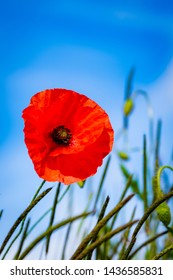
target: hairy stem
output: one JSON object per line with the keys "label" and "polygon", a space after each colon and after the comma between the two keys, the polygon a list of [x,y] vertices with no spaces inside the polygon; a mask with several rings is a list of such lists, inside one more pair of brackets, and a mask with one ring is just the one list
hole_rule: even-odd
{"label": "hairy stem", "polygon": [[84,249],[90,241],[91,240],[97,235],[100,230],[108,221],[111,218],[129,201],[134,195],[135,194],[132,194],[122,201],[117,205],[101,220],[96,225],[93,229],[84,239],[78,247],[77,249],[72,256],[71,259],[76,259],[78,256]]}
{"label": "hairy stem", "polygon": [[118,228],[107,233],[102,237],[94,242],[82,251],[75,259],[76,260],[82,260],[85,256],[86,258],[86,255],[93,251],[93,250],[104,242],[108,240],[115,235],[122,231],[128,227],[130,227],[138,221],[136,220],[134,221],[128,222],[128,223],[122,226],[118,227]]}
{"label": "hairy stem", "polygon": [[93,214],[93,210],[92,212],[84,213],[71,218],[65,220],[57,224],[56,225],[49,228],[35,239],[21,254],[18,259],[20,260],[24,259],[29,252],[43,239],[48,235],[50,234],[61,227],[65,226],[66,224],[71,223],[76,220],[81,218],[85,216],[85,217],[91,214]]}
{"label": "hairy stem", "polygon": [[173,191],[170,192],[157,200],[150,206],[144,214],[142,218],[139,221],[133,233],[131,241],[129,245],[122,258],[123,259],[128,259],[128,257],[136,241],[136,237],[139,231],[144,223],[152,212],[162,203],[166,200],[172,197],[173,195]]}
{"label": "hairy stem", "polygon": [[143,243],[133,252],[131,253],[133,254],[129,255],[129,259],[132,259],[136,253],[140,251],[141,249],[157,239],[158,238],[168,233],[168,230],[165,231],[160,233],[147,240]]}
{"label": "hairy stem", "polygon": [[152,260],[158,260],[159,259],[164,255],[170,251],[173,250],[173,244],[171,245],[170,246],[166,248],[158,254],[153,257]]}
{"label": "hairy stem", "polygon": [[13,225],[5,238],[1,246],[0,250],[0,254],[1,254],[4,248],[14,232],[18,226],[30,211],[35,207],[38,202],[44,198],[47,194],[48,193],[49,193],[52,188],[48,188],[48,189],[44,191],[34,200],[32,200],[32,201],[29,205],[24,211],[18,218]]}

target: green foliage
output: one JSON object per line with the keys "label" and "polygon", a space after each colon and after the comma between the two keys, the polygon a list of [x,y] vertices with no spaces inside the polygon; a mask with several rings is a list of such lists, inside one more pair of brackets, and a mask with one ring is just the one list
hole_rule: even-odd
{"label": "green foliage", "polygon": [[[137,179],[133,179],[131,182],[131,185],[130,183],[132,191],[135,193],[142,199],[142,195],[139,189],[139,184]],[[131,174],[130,173],[125,166],[121,164],[120,167],[122,173],[127,180],[129,178]]]}

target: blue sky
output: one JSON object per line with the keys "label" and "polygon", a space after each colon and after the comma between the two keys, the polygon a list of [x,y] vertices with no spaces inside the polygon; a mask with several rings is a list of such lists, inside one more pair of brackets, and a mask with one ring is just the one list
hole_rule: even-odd
{"label": "blue sky", "polygon": [[[12,115],[11,118],[8,106],[9,100],[7,90],[5,85],[7,77],[19,70],[32,65],[41,55],[48,51],[47,61],[42,61],[40,68],[44,69],[61,70],[58,64],[63,64],[63,68],[72,71],[85,68],[85,71],[98,71],[100,68],[99,63],[103,63],[101,66],[103,69],[105,61],[100,58],[95,62],[89,51],[101,52],[102,54],[107,55],[118,70],[120,75],[124,77],[132,65],[135,65],[138,70],[136,80],[145,84],[151,82],[159,77],[169,63],[172,56],[172,10],[171,1],[166,2],[160,1],[78,1],[49,1],[36,1],[25,1],[5,1],[1,6],[1,82],[2,102],[3,130],[1,134],[1,142],[8,133],[12,123]],[[57,48],[61,48],[65,52],[59,56],[50,50]],[[105,71],[109,75],[114,75],[113,71],[107,63]],[[66,50],[71,50],[70,57],[66,57]],[[84,51],[78,54],[79,48]],[[40,90],[42,86],[40,82]]]}
{"label": "blue sky", "polygon": [[[7,228],[14,218],[11,214],[12,209],[15,217],[26,205],[40,181],[34,171],[25,146],[23,142],[23,122],[21,118],[22,110],[27,106],[32,95],[44,89],[58,87],[72,89],[88,96],[97,102],[107,111],[116,133],[122,125],[122,109],[125,80],[132,65],[136,68],[135,79],[135,88],[141,88],[149,92],[156,118],[163,118],[164,122],[163,130],[164,134],[163,141],[163,159],[166,160],[172,148],[171,132],[172,120],[173,86],[171,79],[173,72],[173,5],[172,1],[155,1],[141,0],[122,1],[91,0],[57,1],[53,0],[47,1],[23,1],[19,0],[13,1],[6,0],[1,3],[0,14],[0,34],[1,38],[0,51],[0,89],[1,93],[0,112],[1,131],[0,135],[1,173],[0,199],[2,208],[7,208],[6,213],[11,216],[6,224]],[[145,121],[146,111],[143,101],[139,98],[136,110],[137,122],[132,118],[131,146],[142,142],[142,135],[147,128],[147,122]]]}
{"label": "blue sky", "polygon": [[[7,88],[8,82],[8,78],[16,72],[28,68],[33,68],[34,63],[43,71],[60,72],[57,76],[58,84],[57,86],[61,86],[62,76],[62,72],[69,72],[66,76],[67,82],[72,76],[76,80],[72,86],[78,88],[79,79],[78,72],[96,73],[102,75],[116,77],[118,73],[124,80],[130,68],[133,64],[137,68],[136,77],[136,81],[143,84],[151,83],[161,75],[171,60],[173,47],[172,36],[172,27],[173,23],[172,16],[172,6],[171,1],[78,1],[24,1],[26,2],[20,1],[6,1],[1,4],[1,23],[0,27],[1,41],[0,49],[1,63],[1,111],[2,122],[1,135],[0,140],[2,144],[9,135],[14,122],[9,108],[10,96]],[[16,92],[16,101],[22,103],[20,93]],[[40,83],[38,90],[42,90],[46,83]],[[32,84],[33,90],[30,95],[34,94],[34,81]],[[24,105],[28,101],[26,97]],[[38,63],[36,62],[43,56]],[[27,93],[23,92],[23,96]]]}

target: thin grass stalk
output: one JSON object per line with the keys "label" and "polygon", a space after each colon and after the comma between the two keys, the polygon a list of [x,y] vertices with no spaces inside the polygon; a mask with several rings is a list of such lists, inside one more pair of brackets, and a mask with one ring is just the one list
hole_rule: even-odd
{"label": "thin grass stalk", "polygon": [[114,230],[105,234],[105,235],[97,240],[82,251],[75,259],[76,260],[81,260],[86,257],[86,256],[89,252],[94,250],[94,249],[102,244],[111,238],[115,235],[119,233],[128,227],[130,227],[134,225],[138,220],[134,220],[136,221],[129,222],[126,224],[122,226],[121,226]]}
{"label": "thin grass stalk", "polygon": [[[103,245],[103,254],[102,259],[107,259],[108,251],[108,242],[104,242]],[[100,216],[98,220],[98,222],[104,217],[107,206],[110,199],[108,196],[107,199],[105,202],[105,206],[103,208],[103,214],[102,212],[101,210]],[[108,230],[107,226],[106,226],[104,227],[103,228],[104,233],[105,235]],[[97,238],[96,236],[96,238],[95,241]]]}
{"label": "thin grass stalk", "polygon": [[3,208],[0,212],[0,220],[2,218],[3,212]]}
{"label": "thin grass stalk", "polygon": [[[147,210],[148,206],[148,198],[147,181],[147,148],[146,135],[144,135],[143,140],[143,195],[144,209],[144,213]],[[149,219],[147,219],[145,225],[145,230],[147,234],[149,233],[150,225]]]}
{"label": "thin grass stalk", "polygon": [[146,135],[144,135],[143,140],[143,192],[144,208],[144,212],[147,210],[148,206],[148,201],[147,197],[148,199],[147,184],[147,153],[146,149],[147,151]]}
{"label": "thin grass stalk", "polygon": [[132,86],[135,72],[135,68],[133,67],[132,67],[129,72],[126,83],[125,93],[124,100],[128,100],[126,99],[130,98],[130,96],[132,92]]}
{"label": "thin grass stalk", "polygon": [[61,259],[64,260],[65,258],[65,254],[68,242],[70,233],[72,227],[72,223],[69,223],[66,234],[63,247],[62,252],[62,254]]}
{"label": "thin grass stalk", "polygon": [[[108,254],[110,246],[110,239],[107,240],[101,244],[103,247],[103,259],[106,260],[107,260],[108,256]],[[107,228],[106,225],[103,229],[104,233],[104,237],[109,231],[108,226]]]}
{"label": "thin grass stalk", "polygon": [[128,259],[128,257],[136,241],[136,238],[138,233],[142,226],[145,222],[151,213],[162,203],[166,200],[167,200],[173,196],[173,191],[170,192],[157,200],[150,206],[144,214],[142,218],[139,221],[134,231],[129,245],[122,258],[123,259]]}
{"label": "thin grass stalk", "polygon": [[160,120],[158,120],[157,127],[156,137],[156,141],[155,156],[155,160],[158,160],[159,156],[159,152],[161,141],[161,135],[162,121]]}
{"label": "thin grass stalk", "polygon": [[[159,167],[159,150],[160,146],[161,130],[161,124],[162,124],[160,120],[159,119],[157,126],[156,138],[155,155],[155,162],[154,169],[153,186],[153,197],[154,199],[152,200],[156,200],[158,195],[158,189],[157,180],[156,176],[157,178],[157,174]],[[160,188],[159,191],[160,193]]]}
{"label": "thin grass stalk", "polygon": [[10,243],[5,252],[3,256],[2,255],[2,260],[4,260],[6,256],[13,244],[17,239],[20,235],[23,229],[26,217],[25,217],[22,222],[21,225],[20,230],[19,231]]}
{"label": "thin grass stalk", "polygon": [[158,260],[159,259],[166,254],[172,250],[173,250],[173,244],[171,245],[170,246],[166,248],[158,254],[153,257],[152,260]]}
{"label": "thin grass stalk", "polygon": [[19,247],[16,254],[15,253],[14,259],[17,260],[20,254],[25,240],[27,236],[27,232],[29,227],[30,221],[30,220],[29,218],[24,229],[22,237],[20,242]]}
{"label": "thin grass stalk", "polygon": [[101,193],[101,192],[105,178],[109,165],[110,164],[111,156],[108,156],[108,159],[105,166],[101,179],[98,189],[96,197],[94,204],[94,209],[96,209],[96,206]]}
{"label": "thin grass stalk", "polygon": [[0,254],[1,254],[7,243],[18,226],[27,215],[38,203],[40,201],[49,193],[52,188],[48,188],[48,189],[42,192],[36,199],[32,201],[29,205],[23,212],[15,222],[9,231],[2,244],[0,250]]}
{"label": "thin grass stalk", "polygon": [[[130,186],[132,181],[133,175],[130,175],[127,181],[123,192],[119,200],[119,203],[123,200]],[[114,225],[117,218],[117,214],[116,216],[115,214],[112,220],[111,227],[110,225],[111,229],[112,229]]]}
{"label": "thin grass stalk", "polygon": [[[127,80],[125,89],[124,102],[126,102],[126,100],[130,98],[132,91],[133,77],[134,79],[135,68],[133,68],[135,67],[131,68],[130,72],[129,72]],[[126,132],[128,128],[128,116],[124,115],[123,118],[123,127]]]}
{"label": "thin grass stalk", "polygon": [[132,259],[140,250],[154,241],[160,237],[168,233],[168,230],[165,231],[160,233],[156,235],[151,238],[150,238],[143,243],[138,247],[129,255],[129,259]]}
{"label": "thin grass stalk", "polygon": [[60,202],[69,190],[71,185],[68,185],[64,192],[60,197],[58,200],[58,203],[60,203]]}
{"label": "thin grass stalk", "polygon": [[58,229],[66,225],[66,224],[74,222],[76,220],[81,218],[85,216],[86,218],[89,215],[93,214],[93,211],[87,213],[83,213],[79,215],[75,216],[71,218],[69,218],[49,228],[35,239],[31,242],[27,248],[22,252],[18,259],[20,260],[24,259],[37,244],[41,241],[48,235]]}
{"label": "thin grass stalk", "polygon": [[152,106],[148,95],[146,91],[140,89],[135,91],[134,91],[132,95],[133,101],[137,96],[142,95],[145,99],[147,107],[147,112],[149,123],[149,131],[150,147],[150,153],[154,152],[153,151],[154,145],[153,137],[154,138],[153,136],[154,132],[154,114]]}
{"label": "thin grass stalk", "polygon": [[[119,254],[119,258],[120,260],[123,255],[125,251],[127,242],[129,237],[130,229],[131,228],[127,228],[127,229],[124,233],[123,239],[122,241],[122,245],[123,243],[121,250]],[[133,220],[135,215],[136,209],[136,208],[135,206],[131,216],[130,221],[131,223]]]}
{"label": "thin grass stalk", "polygon": [[[24,224],[25,220],[26,217],[25,217],[22,222],[22,223],[21,227],[19,231],[12,241],[11,242],[4,254],[2,258],[3,259],[5,259],[6,256],[14,242],[15,242],[20,235],[23,229]],[[38,188],[31,201],[31,203],[34,199],[35,201],[35,199],[43,186],[44,185],[46,181],[44,179],[43,181]]]}
{"label": "thin grass stalk", "polygon": [[32,201],[35,200],[35,199],[42,188],[46,182],[47,181],[43,180],[36,192],[32,200]]}
{"label": "thin grass stalk", "polygon": [[173,171],[173,167],[166,165],[164,166],[163,166],[158,169],[157,175],[156,179],[157,177],[157,184],[159,191],[161,188],[161,187],[160,180],[161,182],[160,178],[162,173],[164,169],[171,169],[169,170]]}
{"label": "thin grass stalk", "polygon": [[98,233],[108,221],[130,201],[134,195],[133,193],[132,195],[130,195],[122,201],[115,206],[105,217],[101,220],[100,221],[83,240],[78,247],[72,256],[71,259],[76,259],[80,253],[81,253],[91,240],[96,237]]}
{"label": "thin grass stalk", "polygon": [[173,229],[171,227],[167,226],[166,227],[167,229],[170,234],[173,235]]}
{"label": "thin grass stalk", "polygon": [[[47,227],[51,227],[53,224],[55,216],[56,208],[57,204],[60,191],[61,184],[59,181],[56,191],[53,204],[50,218],[49,222],[49,226]],[[46,243],[46,254],[48,254],[50,241],[51,234],[47,236]]]}
{"label": "thin grass stalk", "polygon": [[[100,212],[98,219],[97,224],[101,221],[104,216],[106,210],[109,202],[110,198],[111,197],[107,196],[105,201]],[[87,257],[88,260],[90,260],[92,256],[92,252],[91,250]],[[91,240],[91,244],[97,239],[97,235],[95,235],[95,237]]]}
{"label": "thin grass stalk", "polygon": [[[91,193],[89,196],[86,207],[85,208],[84,212],[88,212],[89,210],[92,199],[93,194]],[[84,221],[85,218],[81,219],[81,221],[79,223],[79,225],[77,230],[77,234],[78,236],[82,228]],[[95,210],[94,211],[95,213]]]}
{"label": "thin grass stalk", "polygon": [[[39,256],[39,260],[42,260],[43,258],[43,254],[45,251],[45,243],[43,243],[41,247],[40,253]],[[43,259],[46,259],[46,255],[45,258]]]}
{"label": "thin grass stalk", "polygon": [[52,209],[51,208],[49,209],[35,222],[32,227],[28,230],[27,235],[28,236],[39,223],[45,218]]}
{"label": "thin grass stalk", "polygon": [[110,260],[113,259],[114,255],[118,253],[118,248],[119,250],[120,245],[122,245],[123,240],[123,236],[122,236],[119,241],[115,244],[111,253],[111,255],[109,255],[109,258]]}

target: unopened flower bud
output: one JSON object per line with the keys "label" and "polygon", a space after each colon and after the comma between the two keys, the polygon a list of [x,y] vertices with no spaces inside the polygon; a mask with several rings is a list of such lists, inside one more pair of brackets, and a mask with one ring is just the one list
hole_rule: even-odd
{"label": "unopened flower bud", "polygon": [[123,160],[128,160],[129,158],[129,157],[125,152],[121,151],[119,151],[118,154],[119,158]]}
{"label": "unopened flower bud", "polygon": [[171,220],[171,214],[170,209],[166,202],[163,202],[163,203],[159,205],[156,209],[157,214],[160,221],[166,226],[168,226]]}
{"label": "unopened flower bud", "polygon": [[133,100],[129,98],[129,99],[126,100],[124,106],[123,110],[124,108],[124,115],[127,116],[131,113],[134,107]]}

